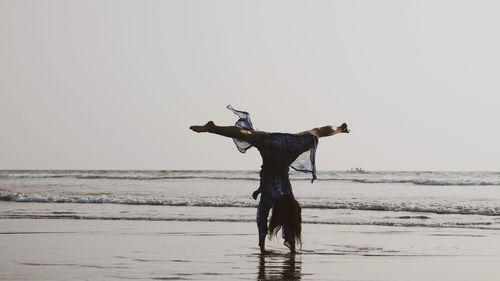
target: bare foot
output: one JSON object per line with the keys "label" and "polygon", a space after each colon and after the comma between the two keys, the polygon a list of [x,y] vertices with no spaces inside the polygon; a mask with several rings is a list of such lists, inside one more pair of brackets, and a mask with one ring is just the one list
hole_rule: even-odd
{"label": "bare foot", "polygon": [[340,127],[342,133],[348,133],[351,131],[347,128],[347,124],[345,123],[343,123]]}
{"label": "bare foot", "polygon": [[190,126],[190,129],[194,131],[199,133],[204,132],[209,132],[215,125],[213,121],[209,121],[204,125],[202,126],[198,125]]}

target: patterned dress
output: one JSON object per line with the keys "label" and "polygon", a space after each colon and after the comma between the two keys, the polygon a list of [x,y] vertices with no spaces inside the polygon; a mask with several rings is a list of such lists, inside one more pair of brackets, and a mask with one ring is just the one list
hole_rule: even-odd
{"label": "patterned dress", "polygon": [[[316,178],[315,157],[318,141],[317,137],[310,133],[295,134],[281,133],[267,133],[253,139],[244,141],[237,139],[233,139],[239,151],[243,153],[253,146],[257,148],[261,154],[263,163],[261,167],[260,176],[260,186],[252,195],[255,200],[261,194],[259,205],[257,211],[257,222],[259,233],[259,240],[262,241],[265,237],[268,231],[267,221],[269,212],[275,201],[285,194],[293,195],[293,193],[289,179],[289,168],[291,167],[297,171],[308,172],[312,173],[312,183]],[[252,124],[248,113],[236,110],[228,106],[239,118],[235,125],[239,127],[251,130],[255,130]],[[283,238],[286,238],[286,230],[283,230]]]}

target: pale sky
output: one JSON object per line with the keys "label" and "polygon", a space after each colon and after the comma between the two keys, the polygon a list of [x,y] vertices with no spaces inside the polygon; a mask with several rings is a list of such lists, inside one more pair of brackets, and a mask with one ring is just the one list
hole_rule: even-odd
{"label": "pale sky", "polygon": [[238,109],[250,112],[255,126],[264,131],[297,132],[324,125],[347,123],[353,132],[320,140],[317,157],[318,170],[341,170],[357,167],[374,170],[500,170],[500,83],[500,39],[498,35],[500,3],[496,1],[290,1],[189,1],[107,1],[0,0],[0,169],[258,169],[260,164],[259,152],[253,148],[245,154],[239,153],[230,139],[206,134],[196,134],[188,130],[189,125],[213,120],[220,125],[233,125],[237,117],[225,108],[229,103]]}

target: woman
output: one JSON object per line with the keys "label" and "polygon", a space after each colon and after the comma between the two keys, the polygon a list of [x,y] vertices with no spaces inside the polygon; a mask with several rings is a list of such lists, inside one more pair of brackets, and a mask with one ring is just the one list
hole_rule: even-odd
{"label": "woman", "polygon": [[[256,147],[259,151],[263,160],[260,173],[260,186],[253,194],[253,198],[257,199],[258,194],[262,194],[257,211],[257,222],[259,233],[259,246],[262,254],[265,254],[265,236],[269,233],[272,237],[282,228],[282,236],[285,240],[284,244],[294,253],[296,242],[301,243],[301,206],[294,198],[289,178],[289,167],[299,171],[312,172],[312,182],[316,179],[315,154],[319,138],[334,135],[338,133],[350,133],[345,123],[339,127],[325,126],[296,134],[280,133],[270,133],[256,130],[253,126],[248,113],[236,110],[228,106],[239,118],[234,126],[216,126],[212,120],[201,126],[191,126],[190,129],[198,133],[207,132],[233,138],[238,150],[243,153],[252,146]],[[271,207],[273,211],[268,229],[267,222],[268,215]]]}

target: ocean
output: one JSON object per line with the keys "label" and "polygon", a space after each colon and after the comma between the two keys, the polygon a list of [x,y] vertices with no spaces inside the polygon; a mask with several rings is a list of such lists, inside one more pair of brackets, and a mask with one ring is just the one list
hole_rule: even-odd
{"label": "ocean", "polygon": [[[7,219],[78,219],[103,220],[196,221],[250,222],[255,220],[257,201],[252,199],[251,194],[259,185],[259,171],[203,171],[181,170],[159,171],[35,170],[1,170],[0,175],[0,218]],[[383,171],[356,173],[348,171],[324,171],[318,173],[318,180],[311,184],[310,174],[291,172],[291,180],[295,196],[303,206],[303,223],[356,225],[419,226],[492,229],[500,229],[500,172],[417,172]]]}

